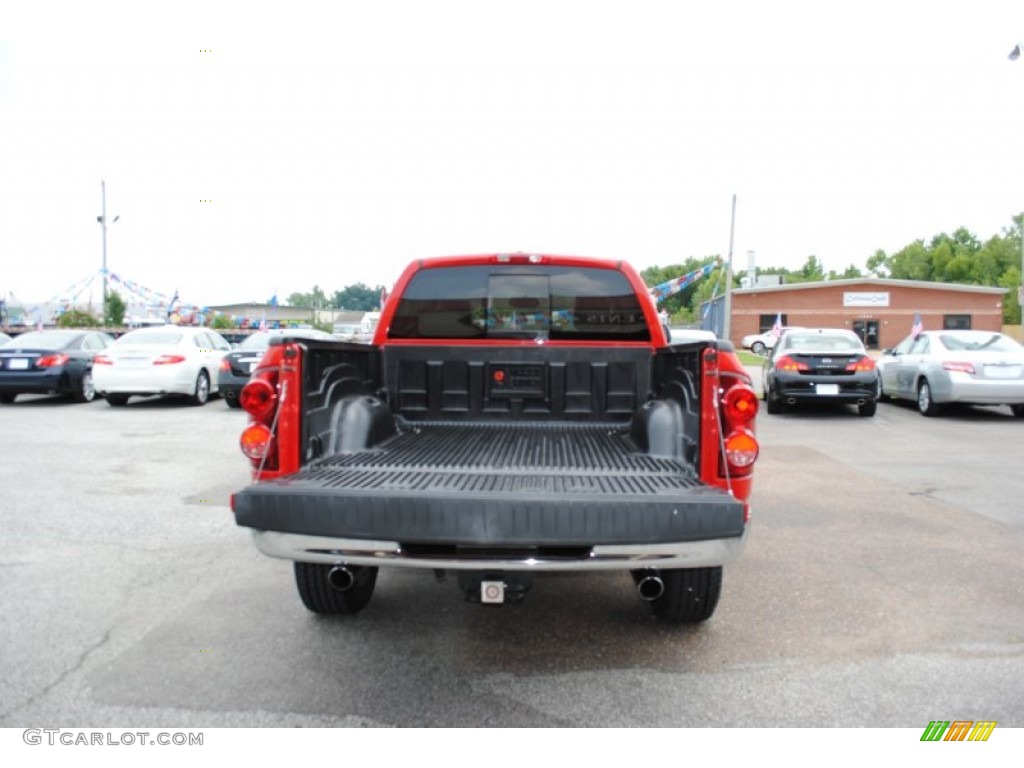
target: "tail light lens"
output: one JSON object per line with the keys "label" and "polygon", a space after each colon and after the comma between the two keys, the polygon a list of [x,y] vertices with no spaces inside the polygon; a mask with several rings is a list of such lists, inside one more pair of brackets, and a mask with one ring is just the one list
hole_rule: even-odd
{"label": "tail light lens", "polygon": [[253,422],[243,432],[240,439],[240,446],[242,451],[247,457],[255,462],[260,462],[270,454],[273,436],[269,427],[260,422]]}
{"label": "tail light lens", "polygon": [[734,472],[740,472],[749,471],[759,455],[759,445],[753,433],[745,429],[740,429],[729,434],[725,441],[725,453],[727,461]]}
{"label": "tail light lens", "polygon": [[876,366],[874,360],[869,356],[865,355],[858,360],[850,363],[846,367],[846,372],[859,372],[875,370]]}
{"label": "tail light lens", "polygon": [[60,366],[65,364],[69,361],[69,356],[65,354],[52,354],[50,355],[42,356],[36,360],[35,365],[38,368],[47,368]]}
{"label": "tail light lens", "polygon": [[229,360],[226,357],[221,360],[218,370],[226,372],[230,371],[231,365]]}
{"label": "tail light lens", "polygon": [[163,365],[176,364],[184,362],[186,358],[181,355],[171,355],[165,354],[159,356],[153,361],[153,365]]}
{"label": "tail light lens", "polygon": [[757,395],[749,386],[738,384],[729,389],[725,394],[723,401],[724,414],[728,423],[732,425],[740,425],[748,423],[757,415],[759,405]]}
{"label": "tail light lens", "polygon": [[94,355],[93,362],[94,365],[113,365],[113,360],[109,356],[102,354]]}
{"label": "tail light lens", "polygon": [[791,372],[809,371],[809,368],[806,363],[799,361],[788,355],[784,355],[775,362],[775,366],[776,370]]}
{"label": "tail light lens", "polygon": [[276,381],[272,383],[266,378],[252,378],[244,387],[239,396],[239,403],[243,409],[252,415],[254,419],[261,421],[267,421],[272,418],[277,405],[277,398]]}
{"label": "tail light lens", "polygon": [[942,364],[942,368],[947,371],[954,372],[962,372],[974,375],[976,371],[972,363],[968,362],[948,361],[944,361]]}

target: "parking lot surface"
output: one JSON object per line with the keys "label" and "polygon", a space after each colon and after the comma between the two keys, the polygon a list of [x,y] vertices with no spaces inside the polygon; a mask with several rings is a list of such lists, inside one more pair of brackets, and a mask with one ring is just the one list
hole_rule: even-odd
{"label": "parking lot surface", "polygon": [[236,445],[246,416],[215,399],[202,408],[157,400],[135,400],[122,408],[27,396],[0,408],[0,501],[0,595],[6,616],[1,624],[0,725],[9,727],[312,726],[866,726],[922,728],[935,718],[997,720],[1001,726],[1024,726],[1024,510],[1024,473],[1020,472],[1024,425],[1004,408],[968,409],[925,420],[910,405],[882,404],[873,418],[859,418],[854,409],[808,409],[757,420],[763,450],[756,471],[752,528],[743,558],[725,569],[723,595],[716,616],[699,628],[667,628],[657,623],[624,574],[566,575],[538,578],[524,604],[496,607],[465,604],[451,574],[443,582],[426,573],[383,570],[370,606],[356,617],[318,618],[301,607],[288,563],[261,557],[229,511],[229,495],[248,483],[248,468]]}

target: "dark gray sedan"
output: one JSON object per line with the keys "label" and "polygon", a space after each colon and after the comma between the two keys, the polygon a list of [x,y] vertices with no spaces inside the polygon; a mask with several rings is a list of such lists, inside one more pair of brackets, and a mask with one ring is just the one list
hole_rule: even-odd
{"label": "dark gray sedan", "polygon": [[885,351],[878,360],[880,396],[914,401],[922,415],[931,416],[939,414],[944,404],[957,403],[976,405],[1008,405],[1016,417],[1024,417],[1024,347],[1006,335],[991,331],[962,330],[925,331],[915,336],[909,336],[893,349]]}
{"label": "dark gray sedan", "polygon": [[96,395],[92,379],[93,357],[115,341],[113,337],[103,332],[75,329],[28,331],[0,345],[0,402],[12,403],[19,394],[57,394],[68,395],[79,402],[91,402]]}

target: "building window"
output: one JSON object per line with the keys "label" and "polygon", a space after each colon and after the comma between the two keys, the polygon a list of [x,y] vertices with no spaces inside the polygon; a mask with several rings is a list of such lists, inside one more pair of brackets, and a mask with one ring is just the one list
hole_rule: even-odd
{"label": "building window", "polygon": [[[778,314],[761,314],[759,317],[759,333],[762,333],[771,330],[775,323]],[[781,326],[784,327],[788,325],[787,315],[784,312],[781,316]]]}
{"label": "building window", "polygon": [[943,315],[943,330],[971,330],[971,315]]}

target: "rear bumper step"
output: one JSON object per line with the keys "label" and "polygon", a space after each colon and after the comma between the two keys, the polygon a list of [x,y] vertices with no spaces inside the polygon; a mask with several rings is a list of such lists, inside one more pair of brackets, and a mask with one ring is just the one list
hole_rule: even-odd
{"label": "rear bumper step", "polygon": [[333,538],[265,531],[253,531],[254,539],[259,550],[268,556],[309,563],[404,567],[450,570],[561,571],[589,571],[649,568],[668,569],[718,566],[733,561],[742,553],[746,534],[733,538],[688,542],[675,542],[655,544],[628,544],[595,546],[576,556],[556,556],[519,550],[503,553],[500,548],[484,552],[474,548],[461,554],[457,551],[435,555],[406,551],[399,542]]}

